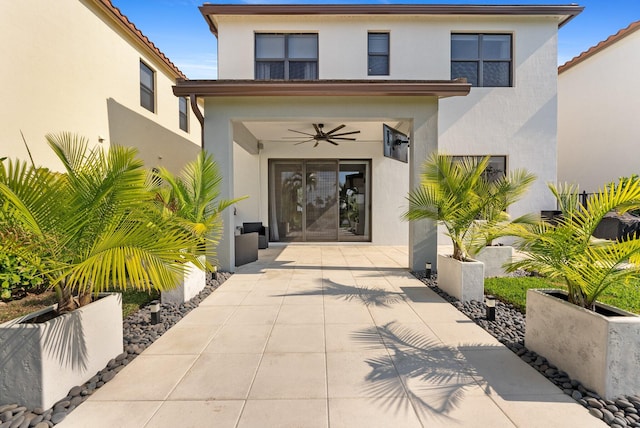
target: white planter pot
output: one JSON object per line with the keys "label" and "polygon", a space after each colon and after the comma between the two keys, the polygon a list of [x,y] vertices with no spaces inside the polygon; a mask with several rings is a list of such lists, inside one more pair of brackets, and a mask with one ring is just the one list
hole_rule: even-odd
{"label": "white planter pot", "polygon": [[466,261],[462,262],[447,255],[438,254],[438,287],[463,302],[472,300],[483,301],[484,297],[484,267],[483,263],[473,260]]}
{"label": "white planter pot", "polygon": [[[169,303],[182,304],[194,297],[206,286],[206,272],[197,267],[192,263],[190,262],[186,264],[188,268],[184,275],[183,279],[180,285],[173,289],[161,292],[161,303]],[[207,256],[199,256],[200,262],[204,264]]]}
{"label": "white planter pot", "polygon": [[503,266],[508,263],[512,262],[513,254],[513,247],[509,246],[489,246],[484,248],[475,256],[475,260],[484,263],[484,278],[495,277],[503,277],[508,275]]}
{"label": "white planter pot", "polygon": [[108,293],[96,301],[67,314],[42,323],[23,323],[52,310],[54,306],[0,325],[0,403],[19,403],[28,407],[47,409],[65,396],[72,387],[83,384],[106,366],[109,361],[123,352],[122,300],[120,293]]}
{"label": "white planter pot", "polygon": [[536,290],[530,289],[527,293],[525,346],[548,359],[550,362],[605,398],[609,399],[622,395],[640,394],[640,317],[607,305],[598,305],[618,315],[607,316],[576,306],[558,297],[550,296],[547,292],[558,292],[558,290]]}

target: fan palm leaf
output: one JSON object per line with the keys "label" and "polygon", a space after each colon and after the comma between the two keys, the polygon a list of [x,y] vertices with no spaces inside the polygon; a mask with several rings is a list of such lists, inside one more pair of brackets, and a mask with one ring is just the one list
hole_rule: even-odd
{"label": "fan palm leaf", "polygon": [[470,253],[475,253],[496,238],[504,227],[501,223],[507,221],[506,208],[521,197],[536,177],[522,170],[514,171],[508,176],[494,182],[488,180],[484,174],[490,159],[488,156],[480,159],[473,157],[465,157],[458,161],[451,156],[434,153],[423,164],[420,186],[410,192],[407,198],[410,206],[403,216],[408,221],[424,219],[435,220],[445,227],[454,247],[454,258],[460,260],[468,258]]}
{"label": "fan palm leaf", "polygon": [[46,136],[50,146],[64,166],[65,173],[56,173],[21,162],[10,162],[0,167],[0,200],[4,214],[9,212],[11,218],[30,239],[25,241],[11,239],[3,244],[3,250],[24,256],[29,260],[39,260],[39,267],[59,296],[59,313],[75,308],[73,294],[80,294],[80,302],[88,302],[87,297],[109,288],[166,289],[178,285],[178,274],[185,270],[184,261],[198,262],[193,254],[183,249],[195,245],[196,240],[174,219],[161,217],[152,203],[154,196],[142,163],[136,156],[136,150],[117,146],[104,151],[100,148],[89,149],[86,139],[67,133]]}
{"label": "fan palm leaf", "polygon": [[571,201],[577,198],[577,192],[575,187],[563,185],[557,186],[550,184],[549,188],[558,201],[564,216],[555,225],[543,223],[530,227],[522,227],[515,234],[519,237],[518,248],[527,256],[523,259],[510,265],[509,270],[524,269],[535,271],[550,278],[563,280],[567,284],[569,299],[572,303],[588,308],[592,308],[600,294],[613,284],[640,279],[640,241],[631,237],[615,241],[602,240],[593,238],[594,231],[606,214],[612,211],[624,212],[640,207],[640,182],[637,177],[621,178],[618,183],[611,183],[591,197],[582,208]]}
{"label": "fan palm leaf", "polygon": [[198,255],[206,255],[210,260],[215,258],[215,248],[219,242],[222,231],[222,211],[244,198],[239,198],[230,200],[220,199],[220,189],[222,178],[217,165],[211,155],[202,150],[195,160],[186,165],[178,176],[165,168],[159,168],[156,174],[159,179],[155,190],[157,202],[166,216],[173,216],[196,240],[196,245],[191,245],[188,249]]}

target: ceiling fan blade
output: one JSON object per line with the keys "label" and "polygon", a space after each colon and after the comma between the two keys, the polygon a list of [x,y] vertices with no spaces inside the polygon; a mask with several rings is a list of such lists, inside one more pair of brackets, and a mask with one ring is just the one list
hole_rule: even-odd
{"label": "ceiling fan blade", "polygon": [[314,135],[315,134],[311,134],[304,132],[291,129],[288,129],[288,131],[289,131],[305,135],[313,137]]}
{"label": "ceiling fan blade", "polygon": [[318,124],[312,124],[318,136],[319,135],[324,135],[324,134],[319,127]]}
{"label": "ceiling fan blade", "polygon": [[329,137],[334,140],[349,141],[356,141],[356,138],[344,137]]}
{"label": "ceiling fan blade", "polygon": [[312,141],[315,139],[313,138],[303,141],[295,143],[294,145],[299,145],[307,142]]}
{"label": "ceiling fan blade", "polygon": [[343,133],[335,134],[331,135],[331,137],[343,136],[346,135],[357,134],[361,132],[361,131],[357,130],[359,131],[352,131]]}
{"label": "ceiling fan blade", "polygon": [[325,133],[328,135],[333,133],[345,127],[347,125],[343,124]]}
{"label": "ceiling fan blade", "polygon": [[332,144],[337,146],[339,145],[338,143],[331,140],[332,139],[327,139],[326,141]]}

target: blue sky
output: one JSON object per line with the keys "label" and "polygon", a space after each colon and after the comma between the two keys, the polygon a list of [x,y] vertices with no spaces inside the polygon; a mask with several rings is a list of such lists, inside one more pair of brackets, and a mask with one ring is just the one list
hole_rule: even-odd
{"label": "blue sky", "polygon": [[[216,41],[198,9],[204,2],[195,0],[112,0],[113,4],[117,7],[162,51],[191,79],[210,79],[216,77]],[[573,0],[586,9],[559,31],[559,64],[563,63],[635,21],[640,20],[640,0]],[[367,0],[357,0],[343,1],[338,0],[256,1],[227,0],[222,3],[286,3],[341,4],[345,3],[424,4],[432,3],[441,4],[568,4],[572,1],[543,0],[539,1],[517,0],[438,0],[434,1],[390,0],[383,1]]]}

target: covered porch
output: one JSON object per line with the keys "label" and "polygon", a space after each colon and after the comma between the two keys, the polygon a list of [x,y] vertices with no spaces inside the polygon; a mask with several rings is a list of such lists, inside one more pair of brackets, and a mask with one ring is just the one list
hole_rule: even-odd
{"label": "covered porch", "polygon": [[[179,83],[174,89],[174,94],[194,99],[203,98],[205,103],[203,118],[203,148],[214,155],[223,177],[221,198],[250,197],[224,213],[224,233],[218,249],[218,261],[223,270],[235,271],[234,232],[244,221],[260,221],[270,228],[271,241],[303,240],[316,241],[358,240],[376,245],[398,245],[407,247],[407,264],[415,270],[423,269],[427,261],[435,267],[437,239],[437,230],[433,221],[403,222],[401,215],[406,206],[405,194],[419,183],[421,163],[429,154],[438,149],[438,100],[442,97],[467,95],[470,86],[464,81],[373,81],[304,81],[300,82],[220,81],[189,81]],[[304,181],[321,174],[328,177],[335,167],[336,178],[325,194],[305,186],[293,207],[283,207],[282,185],[277,182],[287,175],[278,169],[276,163],[297,165],[291,174],[298,173]],[[367,172],[366,195],[361,186],[360,215],[355,224],[336,207],[347,204],[342,194],[347,190],[339,174],[350,169]],[[402,131],[409,139],[406,163],[384,155],[384,125]],[[320,129],[340,129],[354,140],[315,140],[312,136]],[[306,173],[308,167],[319,169]],[[294,212],[286,217],[282,211]],[[335,207],[335,213],[328,212]]]}

